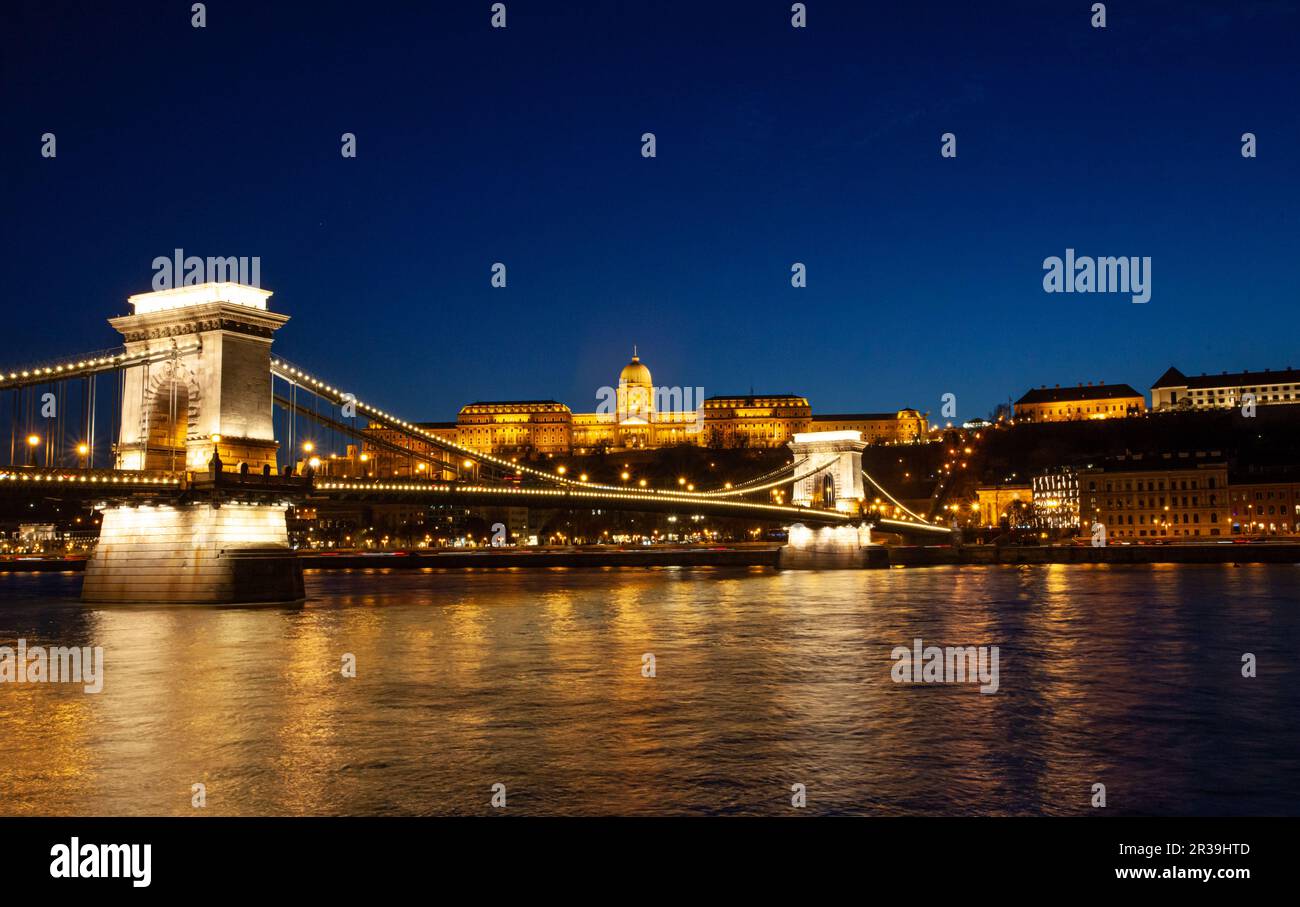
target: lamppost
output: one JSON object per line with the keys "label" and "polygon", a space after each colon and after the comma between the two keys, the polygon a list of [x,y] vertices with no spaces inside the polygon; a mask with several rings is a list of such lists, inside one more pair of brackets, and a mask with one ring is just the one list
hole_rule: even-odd
{"label": "lamppost", "polygon": [[29,466],[33,467],[37,467],[36,458],[36,449],[39,445],[41,440],[39,436],[33,433],[28,436],[26,440],[29,447],[30,455],[30,461]]}
{"label": "lamppost", "polygon": [[215,467],[215,471],[221,471],[222,467],[222,462],[219,452],[219,444],[223,437],[219,434],[215,433],[210,436],[213,447],[213,455],[209,463],[210,468]]}
{"label": "lamppost", "polygon": [[77,451],[80,462],[80,468],[85,469],[88,464],[89,446],[87,443],[83,442],[77,445]]}

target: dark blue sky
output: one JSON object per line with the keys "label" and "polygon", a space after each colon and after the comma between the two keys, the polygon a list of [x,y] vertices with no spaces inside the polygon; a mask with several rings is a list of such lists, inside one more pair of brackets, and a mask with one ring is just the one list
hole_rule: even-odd
{"label": "dark blue sky", "polygon": [[[212,3],[206,30],[190,28],[189,3],[4,3],[0,61],[5,363],[110,346],[118,339],[104,321],[151,284],[151,261],[179,246],[196,255],[259,255],[274,309],[291,314],[276,351],[410,419],[449,419],[468,400],[552,397],[589,412],[637,343],[658,384],[805,393],[820,412],[918,407],[938,415],[942,393],[957,393],[959,418],[971,418],[1036,384],[1128,381],[1143,391],[1171,363],[1188,373],[1300,365],[1296,320],[1300,182],[1300,16],[1294,3],[1110,3],[1106,30],[1090,28],[1090,2],[865,4],[809,0],[809,28],[792,30],[788,2],[508,2],[508,29],[489,29],[489,3]],[[1146,306],[1121,295],[1045,295],[1041,261],[1070,247],[1082,254],[1151,256],[1154,294]],[[489,287],[492,262],[508,264],[508,289]],[[1257,133],[1259,158],[1241,158],[1240,135]],[[808,288],[790,288],[793,261],[807,263]],[[940,158],[941,133],[957,134],[958,158]],[[339,135],[357,134],[358,158],[341,158]],[[640,135],[657,133],[658,158],[641,158]],[[40,135],[57,134],[58,158],[40,157]]]}

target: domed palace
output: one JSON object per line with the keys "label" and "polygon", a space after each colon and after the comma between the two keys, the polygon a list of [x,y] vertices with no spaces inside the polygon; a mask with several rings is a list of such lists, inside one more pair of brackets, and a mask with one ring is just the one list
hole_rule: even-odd
{"label": "domed palace", "polygon": [[[480,401],[463,406],[455,422],[420,423],[426,430],[473,449],[498,454],[539,454],[562,455],[658,448],[684,444],[717,447],[780,447],[789,443],[797,432],[857,430],[868,443],[912,443],[924,440],[929,430],[925,417],[912,408],[893,412],[814,415],[807,399],[795,394],[757,394],[705,397],[703,387],[655,386],[650,370],[634,349],[632,359],[621,369],[617,386],[600,388],[595,412],[578,414],[556,400]],[[370,433],[398,443],[410,443],[378,427],[372,426]],[[394,458],[393,474],[402,474],[401,458]],[[372,452],[382,461],[387,458],[379,447]]]}

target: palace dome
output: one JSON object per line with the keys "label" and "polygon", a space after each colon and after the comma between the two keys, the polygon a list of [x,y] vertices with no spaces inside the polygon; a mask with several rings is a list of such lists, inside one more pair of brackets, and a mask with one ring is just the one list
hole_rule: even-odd
{"label": "palace dome", "polygon": [[635,354],[630,362],[623,368],[620,374],[620,384],[652,386],[652,380],[650,371]]}

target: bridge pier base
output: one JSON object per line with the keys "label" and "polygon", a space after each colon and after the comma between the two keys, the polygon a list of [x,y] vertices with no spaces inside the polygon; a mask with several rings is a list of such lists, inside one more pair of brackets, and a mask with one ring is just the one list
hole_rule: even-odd
{"label": "bridge pier base", "polygon": [[192,604],[239,604],[295,602],[304,598],[302,567],[288,543],[285,507],[277,504],[223,502],[146,506],[113,505],[103,510],[100,538],[94,554],[86,567],[82,595],[85,602]]}
{"label": "bridge pier base", "polygon": [[788,543],[780,549],[778,562],[781,569],[858,569],[888,566],[887,549],[871,543],[871,527],[865,523],[859,526],[826,526],[813,529],[799,523],[788,528]]}

